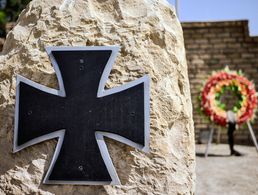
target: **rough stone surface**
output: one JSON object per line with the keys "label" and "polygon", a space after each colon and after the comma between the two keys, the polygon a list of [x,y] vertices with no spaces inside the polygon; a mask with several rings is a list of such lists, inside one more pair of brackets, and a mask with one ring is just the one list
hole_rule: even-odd
{"label": "rough stone surface", "polygon": [[[180,24],[176,17],[174,9],[170,7],[168,3],[162,0],[157,1],[149,0],[74,0],[68,1],[54,0],[33,0],[22,13],[14,29],[9,33],[0,58],[0,176],[0,194],[119,194],[193,194],[195,176],[194,137],[192,115],[192,110],[182,31]],[[55,140],[47,141],[27,148],[17,153],[12,154],[16,75],[19,74],[41,84],[54,88],[58,87],[55,72],[43,47],[48,46],[70,46],[115,45],[121,45],[121,50],[114,66],[107,84],[108,88],[123,84],[147,73],[151,76],[151,130],[150,153],[146,154],[130,147],[112,140],[107,140],[109,150],[122,184],[121,186],[83,186],[61,185],[43,185],[42,180],[51,160],[56,144]]]}

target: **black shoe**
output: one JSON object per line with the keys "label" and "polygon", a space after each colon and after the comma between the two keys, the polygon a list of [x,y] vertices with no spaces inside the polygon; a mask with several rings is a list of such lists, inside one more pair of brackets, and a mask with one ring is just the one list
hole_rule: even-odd
{"label": "black shoe", "polygon": [[239,152],[235,150],[233,150],[232,152],[231,150],[231,155],[237,156],[241,156],[243,155]]}

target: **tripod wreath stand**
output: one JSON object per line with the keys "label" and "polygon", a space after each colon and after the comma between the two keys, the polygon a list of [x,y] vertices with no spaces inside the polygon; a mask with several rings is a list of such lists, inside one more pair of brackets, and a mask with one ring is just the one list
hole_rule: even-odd
{"label": "tripod wreath stand", "polygon": [[[209,132],[209,136],[207,144],[205,150],[205,158],[207,158],[208,157],[209,149],[211,145],[213,139],[214,129],[214,124],[213,122]],[[249,132],[251,136],[252,140],[258,154],[258,145],[254,132],[250,123],[250,121],[247,121],[246,123],[248,127]]]}
{"label": "tripod wreath stand", "polygon": [[[204,86],[199,97],[200,103],[200,108],[205,115],[209,118],[212,123],[212,127],[210,129],[208,142],[205,151],[205,157],[209,156],[208,155],[208,151],[212,141],[214,130],[214,123],[220,126],[225,127],[228,122],[227,110],[231,110],[234,119],[233,124],[241,124],[246,123],[248,127],[252,139],[258,153],[258,146],[256,138],[250,122],[254,118],[257,105],[257,95],[254,84],[245,77],[243,75],[241,71],[231,71],[226,65],[226,68],[214,73],[209,77]],[[222,101],[224,97],[231,97],[226,103]],[[233,123],[229,119],[229,124]],[[230,106],[230,108],[226,107]],[[235,99],[235,101],[232,100]]]}

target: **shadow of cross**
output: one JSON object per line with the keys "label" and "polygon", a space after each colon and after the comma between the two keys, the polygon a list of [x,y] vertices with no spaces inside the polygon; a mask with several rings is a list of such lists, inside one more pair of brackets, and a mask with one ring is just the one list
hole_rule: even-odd
{"label": "shadow of cross", "polygon": [[148,151],[149,139],[149,81],[148,76],[145,76],[121,86],[106,90],[104,88],[119,48],[115,46],[107,47],[50,47],[46,48],[48,54],[56,72],[60,89],[56,90],[36,83],[20,76],[17,77],[14,141],[14,153],[31,145],[53,138],[58,138],[58,143],[51,163],[43,182],[49,184],[82,184],[91,185],[120,184],[120,182],[108,152],[103,136],[109,137],[144,151]]}

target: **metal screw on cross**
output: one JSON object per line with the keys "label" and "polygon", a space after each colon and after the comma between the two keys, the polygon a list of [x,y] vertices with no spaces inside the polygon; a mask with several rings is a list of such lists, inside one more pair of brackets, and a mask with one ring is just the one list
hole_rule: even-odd
{"label": "metal screw on cross", "polygon": [[104,137],[108,137],[114,139],[143,151],[148,151],[149,147],[149,80],[148,76],[144,76],[138,79],[123,85],[110,89],[105,89],[105,85],[119,49],[116,45],[107,47],[47,47],[46,50],[54,67],[58,80],[59,90],[53,89],[36,83],[21,76],[17,76],[15,116],[14,143],[13,151],[17,152],[27,147],[50,139],[57,138],[58,140],[57,146],[49,168],[43,182],[47,184],[81,184],[92,185],[121,184],[108,152]]}

